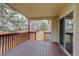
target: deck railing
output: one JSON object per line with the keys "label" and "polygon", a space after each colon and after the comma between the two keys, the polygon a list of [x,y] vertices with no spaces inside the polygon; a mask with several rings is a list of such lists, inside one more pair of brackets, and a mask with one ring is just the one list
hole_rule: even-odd
{"label": "deck railing", "polygon": [[[0,54],[6,53],[7,52],[14,48],[20,44],[27,40],[32,40],[30,39],[35,40],[36,40],[36,32],[22,32],[20,33],[14,33],[4,34],[0,34]],[[49,32],[44,32],[44,40],[47,41],[51,38],[50,37],[51,33]],[[31,36],[32,38],[30,38]],[[32,37],[32,36],[33,36],[34,37]],[[39,38],[38,37],[38,39],[39,39]]]}
{"label": "deck railing", "polygon": [[14,48],[18,45],[22,43],[27,40],[28,40],[28,33],[26,32],[22,32],[24,33],[16,33],[4,34],[0,34],[0,53],[2,54],[8,51],[9,51]]}

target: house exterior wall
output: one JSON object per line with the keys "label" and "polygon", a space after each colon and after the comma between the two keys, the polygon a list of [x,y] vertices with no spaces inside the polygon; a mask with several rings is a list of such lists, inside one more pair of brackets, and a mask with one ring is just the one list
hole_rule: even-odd
{"label": "house exterior wall", "polygon": [[55,16],[57,17],[52,17],[51,20],[51,28],[52,26],[51,31],[51,37],[50,41],[53,42],[59,42],[59,17]]}

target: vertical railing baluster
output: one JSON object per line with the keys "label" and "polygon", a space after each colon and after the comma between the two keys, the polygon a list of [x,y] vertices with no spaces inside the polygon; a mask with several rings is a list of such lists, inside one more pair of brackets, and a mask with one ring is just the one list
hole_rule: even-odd
{"label": "vertical railing baluster", "polygon": [[4,35],[2,38],[2,55],[4,52]]}
{"label": "vertical railing baluster", "polygon": [[15,39],[13,35],[13,48],[15,48]]}
{"label": "vertical railing baluster", "polygon": [[1,40],[0,39],[1,48],[1,55],[3,52],[3,37],[0,38]]}
{"label": "vertical railing baluster", "polygon": [[9,38],[9,51],[11,49],[10,44],[10,35]]}
{"label": "vertical railing baluster", "polygon": [[8,51],[9,51],[14,48],[18,45],[24,42],[25,40],[26,42],[26,36],[27,34],[26,33],[22,33],[18,34],[16,33],[12,33],[14,34],[4,34],[0,35],[0,53],[2,54]]}
{"label": "vertical railing baluster", "polygon": [[3,45],[2,44],[3,40],[2,42],[2,36],[1,39],[1,55],[2,53],[2,49],[3,51],[2,47]]}
{"label": "vertical railing baluster", "polygon": [[4,52],[2,53],[5,53],[6,49],[5,45],[6,47],[6,40],[4,35],[3,39],[4,43]]}
{"label": "vertical railing baluster", "polygon": [[16,46],[16,36],[14,36],[15,48]]}
{"label": "vertical railing baluster", "polygon": [[12,50],[14,47],[14,37],[13,39],[14,34],[12,37]]}
{"label": "vertical railing baluster", "polygon": [[3,54],[4,52],[4,47],[5,49],[4,44],[5,46],[4,35],[3,37]]}
{"label": "vertical railing baluster", "polygon": [[8,52],[9,50],[9,36],[7,37],[8,41]]}
{"label": "vertical railing baluster", "polygon": [[1,53],[1,36],[0,38],[0,55]]}
{"label": "vertical railing baluster", "polygon": [[14,47],[14,34],[12,38],[13,40],[13,49]]}
{"label": "vertical railing baluster", "polygon": [[8,39],[6,35],[6,53],[8,50]]}
{"label": "vertical railing baluster", "polygon": [[6,36],[4,34],[4,54],[6,51]]}
{"label": "vertical railing baluster", "polygon": [[12,49],[12,39],[10,35],[10,49]]}
{"label": "vertical railing baluster", "polygon": [[12,49],[12,39],[10,35],[10,49]]}
{"label": "vertical railing baluster", "polygon": [[11,38],[12,40],[12,50],[13,48],[13,34]]}
{"label": "vertical railing baluster", "polygon": [[9,36],[7,36],[8,43],[8,47],[7,45],[8,48],[8,52],[9,50]]}
{"label": "vertical railing baluster", "polygon": [[8,36],[6,36],[6,52],[9,50],[8,45]]}
{"label": "vertical railing baluster", "polygon": [[12,36],[14,35],[11,35],[11,50],[13,47],[13,41]]}
{"label": "vertical railing baluster", "polygon": [[0,39],[0,54],[2,54],[1,51],[1,36]]}
{"label": "vertical railing baluster", "polygon": [[6,36],[4,36],[4,44],[5,42],[4,46],[5,50],[4,48],[4,54],[6,51]]}
{"label": "vertical railing baluster", "polygon": [[14,40],[15,48],[17,44],[16,39],[16,35],[14,35]]}

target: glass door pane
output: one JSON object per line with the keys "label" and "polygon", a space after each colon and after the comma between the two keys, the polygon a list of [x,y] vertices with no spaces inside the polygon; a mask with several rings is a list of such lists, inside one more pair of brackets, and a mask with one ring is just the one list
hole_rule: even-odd
{"label": "glass door pane", "polygon": [[73,12],[72,12],[66,16],[65,21],[65,42],[64,45],[65,43],[65,48],[70,55],[73,55]]}

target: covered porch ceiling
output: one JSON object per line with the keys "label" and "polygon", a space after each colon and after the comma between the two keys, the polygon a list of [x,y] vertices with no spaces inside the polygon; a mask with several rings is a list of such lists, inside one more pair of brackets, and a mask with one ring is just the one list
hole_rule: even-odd
{"label": "covered porch ceiling", "polygon": [[11,4],[7,4],[12,7],[21,13],[28,17],[43,17],[54,16],[58,16],[68,4],[60,4],[56,3],[58,4],[54,3],[56,4],[52,3],[51,4],[47,3],[26,3],[20,4],[22,3],[15,3],[13,4],[9,3]]}

